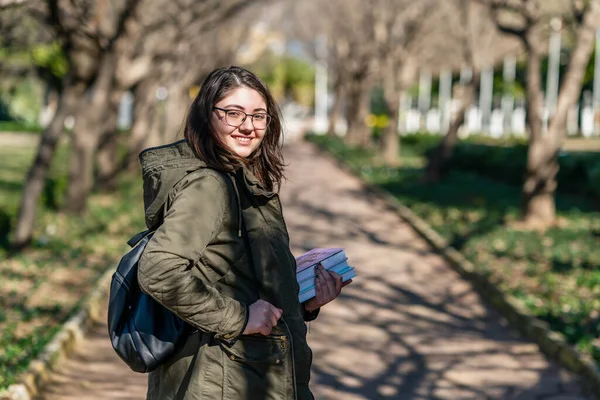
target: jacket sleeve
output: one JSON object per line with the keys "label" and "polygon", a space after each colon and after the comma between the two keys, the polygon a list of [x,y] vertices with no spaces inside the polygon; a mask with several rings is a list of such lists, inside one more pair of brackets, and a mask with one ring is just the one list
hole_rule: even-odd
{"label": "jacket sleeve", "polygon": [[191,268],[198,263],[202,263],[201,254],[222,226],[226,208],[229,203],[225,187],[217,178],[204,172],[191,174],[182,182],[165,216],[164,221],[154,234],[140,259],[138,269],[138,279],[141,289],[185,321],[202,331],[214,333],[216,339],[231,343],[242,333],[247,322],[248,309],[246,305],[232,298],[222,295],[211,284],[192,274]]}
{"label": "jacket sleeve", "polygon": [[320,312],[320,308],[316,309],[311,312],[304,310],[303,313],[303,318],[305,322],[309,322],[315,320],[319,314]]}

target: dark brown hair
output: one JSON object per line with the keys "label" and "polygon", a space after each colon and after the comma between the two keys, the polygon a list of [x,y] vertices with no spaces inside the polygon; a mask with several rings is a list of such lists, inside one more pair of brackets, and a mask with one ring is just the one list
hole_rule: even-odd
{"label": "dark brown hair", "polygon": [[[243,165],[250,169],[269,191],[279,190],[284,177],[283,172],[284,163],[281,148],[282,127],[280,111],[278,106],[266,85],[253,73],[241,67],[232,66],[227,68],[220,68],[213,71],[206,77],[196,97],[190,107],[186,121],[184,131],[185,137],[196,154],[200,158],[210,167],[222,171],[229,172]],[[245,87],[256,90],[266,101],[267,113],[272,117],[259,147],[247,158],[240,157],[229,149],[216,134],[212,124],[212,115],[215,104],[239,87]]]}

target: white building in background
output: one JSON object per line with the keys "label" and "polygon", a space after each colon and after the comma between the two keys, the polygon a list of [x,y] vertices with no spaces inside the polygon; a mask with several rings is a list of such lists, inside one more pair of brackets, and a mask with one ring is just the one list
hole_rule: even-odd
{"label": "white building in background", "polygon": [[502,109],[496,108],[491,112],[489,131],[490,136],[496,138],[500,138],[503,136],[505,127],[504,122],[504,113]]}
{"label": "white building in background", "polygon": [[569,136],[573,136],[579,133],[579,105],[575,104],[571,108],[568,113],[567,118],[567,133]]}
{"label": "white building in background", "polygon": [[[463,125],[459,129],[460,136],[464,137],[475,133],[479,134],[483,133],[495,138],[500,138],[507,135],[527,136],[527,112],[525,99],[515,99],[512,88],[516,79],[516,57],[510,54],[504,59],[502,76],[505,89],[504,93],[497,93],[494,98],[494,69],[490,66],[482,70],[477,103],[467,108]],[[457,112],[458,105],[452,94],[453,79],[448,70],[434,71],[424,67],[418,74],[418,99],[413,99],[404,93],[400,96],[398,129],[403,135],[422,131],[446,133],[451,120]],[[585,137],[600,136],[600,56],[595,60],[594,89],[593,95],[584,93],[582,102],[573,106],[567,116],[567,135],[581,134]],[[550,91],[546,94],[542,113],[545,127],[555,111],[558,95],[559,68],[561,39],[559,21],[554,20],[553,25],[553,34],[549,42],[550,68],[546,84]],[[472,71],[467,66],[460,70],[460,83],[468,83],[472,78]],[[432,97],[434,76],[439,78],[439,98]],[[598,30],[596,41],[596,54],[600,54],[600,30]],[[439,108],[431,105],[437,103]]]}
{"label": "white building in background", "polygon": [[425,124],[425,128],[427,132],[438,133],[441,131],[441,122],[440,124],[442,114],[438,108],[431,108],[426,114]]}
{"label": "white building in background", "polygon": [[466,110],[465,121],[465,134],[469,134],[477,132],[481,132],[482,128],[482,115],[480,109],[476,105],[472,105]]}
{"label": "white building in background", "polygon": [[122,97],[118,108],[117,127],[123,130],[128,129],[132,126],[133,118],[133,108],[134,96],[131,91],[127,91]]}
{"label": "white building in background", "polygon": [[411,108],[407,110],[406,125],[406,132],[409,133],[415,133],[419,131],[421,123],[421,115],[420,113],[417,109]]}
{"label": "white building in background", "polygon": [[581,115],[581,125],[580,129],[583,136],[586,137],[592,137],[594,133],[594,109],[590,106],[586,106],[582,108]]}
{"label": "white building in background", "polygon": [[524,104],[518,104],[512,114],[511,121],[511,130],[514,135],[521,136],[526,136],[526,112]]}

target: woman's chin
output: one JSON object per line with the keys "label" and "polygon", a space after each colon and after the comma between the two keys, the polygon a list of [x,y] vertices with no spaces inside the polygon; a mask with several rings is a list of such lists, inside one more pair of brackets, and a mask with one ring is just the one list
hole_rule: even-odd
{"label": "woman's chin", "polygon": [[237,155],[242,158],[246,158],[250,156],[251,153],[253,152],[254,148],[249,146],[241,146],[237,145],[236,147],[234,144],[233,148],[233,152]]}

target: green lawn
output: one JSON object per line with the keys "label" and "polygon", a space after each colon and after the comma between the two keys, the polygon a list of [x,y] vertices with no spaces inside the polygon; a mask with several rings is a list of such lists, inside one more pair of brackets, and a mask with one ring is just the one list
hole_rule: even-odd
{"label": "green lawn", "polygon": [[41,127],[37,125],[27,124],[23,122],[17,121],[0,121],[0,132],[20,132],[28,134],[36,134],[42,131]]}
{"label": "green lawn", "polygon": [[402,168],[377,167],[370,153],[361,149],[347,149],[340,140],[321,136],[309,136],[310,140],[361,172],[364,179],[385,188],[427,222],[504,290],[521,300],[535,315],[549,323],[553,329],[563,333],[568,341],[600,362],[600,299],[600,213],[592,200],[574,197],[557,196],[557,210],[562,223],[561,228],[553,228],[544,233],[516,231],[506,228],[505,222],[519,218],[520,187],[497,182],[472,172],[452,171],[442,182],[434,184],[422,184],[424,160],[422,147],[405,143],[402,149]]}
{"label": "green lawn", "polygon": [[130,236],[143,229],[142,185],[139,176],[124,176],[119,183],[118,194],[95,193],[90,200],[88,213],[82,217],[69,216],[57,211],[62,201],[67,181],[67,147],[61,147],[50,173],[38,213],[34,243],[29,250],[10,256],[6,248],[7,231],[15,219],[23,183],[36,148],[17,144],[13,146],[4,144],[0,149],[0,239],[2,243],[0,250],[0,335],[0,389],[14,382],[16,375],[25,369],[31,359],[37,356],[59,327],[76,309],[101,274],[109,268],[114,268],[127,246],[126,241]]}

